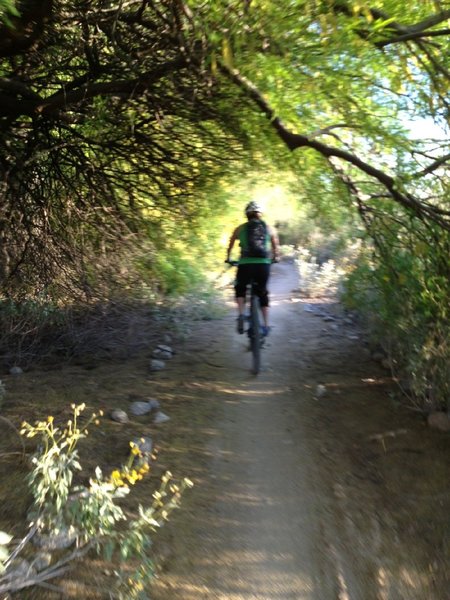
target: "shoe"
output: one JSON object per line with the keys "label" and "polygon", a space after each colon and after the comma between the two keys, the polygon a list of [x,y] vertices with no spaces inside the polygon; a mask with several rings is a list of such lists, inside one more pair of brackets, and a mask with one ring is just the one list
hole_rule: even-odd
{"label": "shoe", "polygon": [[239,315],[237,321],[237,330],[239,334],[243,334],[244,332],[244,315]]}
{"label": "shoe", "polygon": [[265,337],[269,335],[270,330],[270,326],[266,326],[264,324],[261,328],[261,332],[263,337]]}

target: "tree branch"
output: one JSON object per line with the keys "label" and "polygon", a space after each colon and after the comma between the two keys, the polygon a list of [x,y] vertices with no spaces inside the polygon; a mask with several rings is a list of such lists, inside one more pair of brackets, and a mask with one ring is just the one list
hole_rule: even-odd
{"label": "tree branch", "polygon": [[278,135],[291,151],[303,147],[314,149],[326,158],[336,157],[354,166],[376,180],[385,187],[392,199],[414,213],[421,220],[429,219],[435,222],[443,228],[450,231],[450,223],[443,217],[444,213],[433,206],[427,206],[409,194],[399,190],[393,177],[365,162],[353,154],[342,149],[330,146],[304,135],[293,133],[286,128],[257,88],[236,70],[221,63],[219,69],[250,98],[256,103],[270,122]]}
{"label": "tree branch", "polygon": [[172,72],[184,68],[187,64],[186,57],[180,56],[163,64],[135,79],[99,82],[87,82],[75,89],[71,89],[71,82],[67,83],[67,87],[44,99],[21,84],[0,79],[0,115],[15,117],[22,115],[49,115],[57,111],[92,99],[97,96],[107,96],[122,95],[133,96],[141,94],[162,78]]}
{"label": "tree branch", "polygon": [[[432,36],[434,37],[448,35],[449,30],[445,29],[438,31],[427,31],[431,28],[450,19],[450,9],[448,9],[427,17],[415,25],[405,26],[395,21],[390,22],[387,29],[393,31],[399,34],[381,41],[375,42],[375,46],[381,48],[393,44],[403,42],[408,40],[421,39]],[[353,10],[349,7],[347,3],[341,0],[337,0],[331,9],[338,13],[344,14],[347,16],[354,16]],[[381,10],[369,7],[369,11],[374,21],[380,20],[387,21],[390,15]],[[360,37],[367,37],[367,32],[364,36],[360,31]]]}

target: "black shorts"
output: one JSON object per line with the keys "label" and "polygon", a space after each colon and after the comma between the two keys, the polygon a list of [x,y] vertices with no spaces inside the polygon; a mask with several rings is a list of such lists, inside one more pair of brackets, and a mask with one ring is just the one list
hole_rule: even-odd
{"label": "black shorts", "polygon": [[260,300],[260,306],[265,307],[269,306],[269,300],[267,286],[270,273],[270,264],[260,263],[255,264],[243,264],[238,266],[236,281],[235,286],[236,298],[245,298],[247,285],[253,280],[256,284],[256,292]]}

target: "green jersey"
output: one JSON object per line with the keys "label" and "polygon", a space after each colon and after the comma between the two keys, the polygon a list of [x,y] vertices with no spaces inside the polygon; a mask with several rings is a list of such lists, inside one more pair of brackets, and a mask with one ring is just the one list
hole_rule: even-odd
{"label": "green jersey", "polygon": [[239,234],[239,239],[241,250],[241,256],[239,260],[239,264],[271,264],[270,252],[271,244],[270,232],[265,222],[258,219],[251,219],[249,222],[245,223],[240,227]]}

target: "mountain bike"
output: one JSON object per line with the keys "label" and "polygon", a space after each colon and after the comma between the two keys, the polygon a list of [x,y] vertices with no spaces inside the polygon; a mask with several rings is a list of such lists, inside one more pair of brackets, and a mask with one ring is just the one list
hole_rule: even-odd
{"label": "mountain bike", "polygon": [[[246,298],[250,297],[249,308],[249,312],[244,318],[248,325],[248,329],[246,330],[250,343],[250,348],[252,355],[252,372],[256,375],[260,372],[261,364],[261,351],[264,341],[264,336],[262,335],[259,299],[256,289],[257,283],[254,281],[250,281],[247,287],[247,291]],[[228,265],[238,267],[238,261],[229,261]]]}

